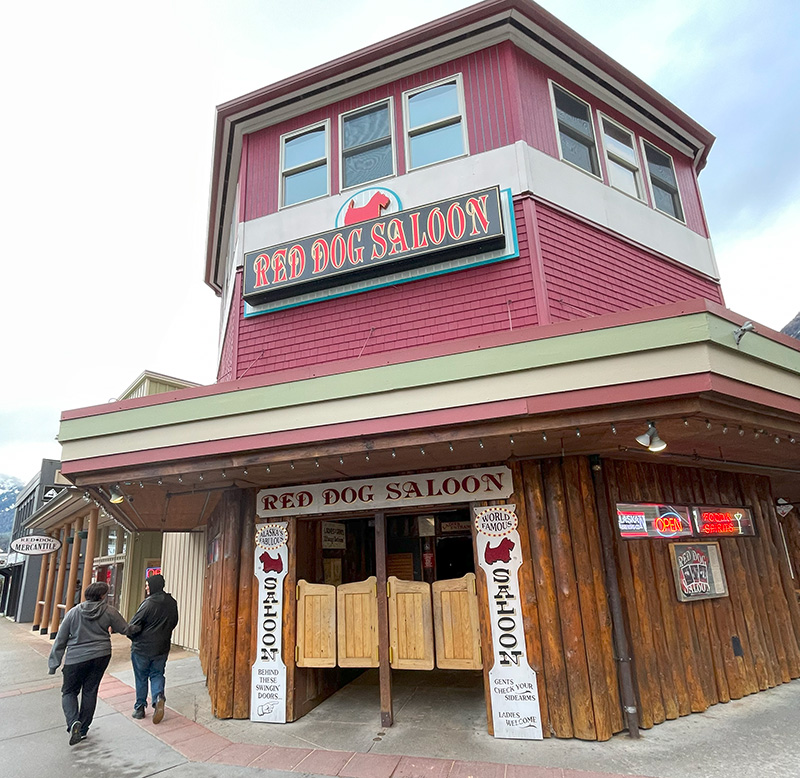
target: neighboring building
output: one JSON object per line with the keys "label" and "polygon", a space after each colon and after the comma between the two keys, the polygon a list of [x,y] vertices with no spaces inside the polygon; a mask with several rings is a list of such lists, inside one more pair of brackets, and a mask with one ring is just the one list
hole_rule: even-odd
{"label": "neighboring building", "polygon": [[[42,561],[41,556],[26,556],[9,549],[3,572],[6,582],[0,601],[0,612],[19,622],[29,622],[33,620],[36,603],[36,588]],[[16,501],[11,541],[28,534],[28,523],[35,512],[55,498],[70,483],[59,476],[60,461],[43,458],[41,469],[20,492]]]}
{"label": "neighboring building", "polygon": [[205,531],[204,599],[199,644],[214,715],[276,722],[296,720],[367,667],[379,674],[381,725],[392,725],[391,672],[397,670],[482,670],[490,732],[499,737],[553,736],[605,740],[622,729],[649,726],[800,677],[800,619],[791,565],[800,570],[797,522],[774,511],[777,494],[796,501],[800,453],[800,343],[725,310],[697,181],[714,138],[708,131],[540,7],[524,0],[490,0],[222,105],[217,110],[205,279],[222,299],[219,383],[62,413],[63,472],[130,530]]}

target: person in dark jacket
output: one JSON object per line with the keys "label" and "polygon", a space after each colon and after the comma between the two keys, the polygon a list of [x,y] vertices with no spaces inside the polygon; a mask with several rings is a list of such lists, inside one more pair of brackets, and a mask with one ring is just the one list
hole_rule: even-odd
{"label": "person in dark jacket", "polygon": [[145,583],[146,597],[129,623],[127,633],[132,642],[131,656],[135,679],[136,699],[132,717],[136,719],[144,718],[147,702],[148,680],[150,684],[151,704],[154,709],[152,722],[157,725],[163,719],[165,703],[165,667],[171,644],[171,635],[179,619],[177,603],[171,595],[163,591],[165,583],[162,575],[156,574],[148,577]]}
{"label": "person in dark jacket", "polygon": [[[49,674],[54,674],[61,664],[65,652],[62,689],[62,707],[70,736],[69,745],[74,745],[86,737],[94,715],[100,682],[111,658],[112,650],[110,638],[111,631],[124,634],[128,625],[120,613],[106,602],[108,584],[101,582],[94,582],[84,592],[85,600],[67,612],[59,629],[48,660]],[[79,706],[78,694],[82,695]]]}

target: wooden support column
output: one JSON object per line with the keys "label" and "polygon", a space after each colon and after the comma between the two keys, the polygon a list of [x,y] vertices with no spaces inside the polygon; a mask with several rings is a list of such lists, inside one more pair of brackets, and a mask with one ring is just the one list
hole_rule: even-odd
{"label": "wooden support column", "polygon": [[375,514],[375,539],[378,617],[379,657],[379,669],[381,716],[381,727],[389,727],[393,726],[393,711],[391,685],[391,669],[389,651],[389,634],[386,563],[386,521],[384,511]]}
{"label": "wooden support column", "polygon": [[44,595],[46,590],[47,576],[51,554],[43,555],[40,568],[39,580],[37,589],[36,602],[32,630],[35,631],[39,629],[42,621],[42,614],[44,607]]}
{"label": "wooden support column", "polygon": [[79,535],[83,526],[83,518],[78,516],[73,523],[73,542],[71,554],[70,568],[65,599],[65,613],[72,608],[74,604],[81,547],[81,539]]}
{"label": "wooden support column", "polygon": [[81,588],[81,602],[85,598],[84,592],[92,581],[93,565],[95,556],[98,522],[98,508],[93,508],[89,514],[86,543],[84,555],[84,564]]}
{"label": "wooden support column", "polygon": [[61,615],[61,611],[59,607],[64,590],[64,586],[66,575],[67,559],[69,547],[67,542],[69,534],[69,525],[65,525],[63,530],[62,545],[59,559],[57,577],[53,599],[52,609],[49,626],[50,638],[54,639],[57,633],[60,623]]}
{"label": "wooden support column", "polygon": [[[55,586],[55,578],[57,565],[58,551],[55,551],[48,555],[49,565],[47,581],[41,618],[40,634],[47,634],[53,606],[53,594]],[[61,533],[58,529],[55,533],[50,533],[55,537],[61,539]]]}

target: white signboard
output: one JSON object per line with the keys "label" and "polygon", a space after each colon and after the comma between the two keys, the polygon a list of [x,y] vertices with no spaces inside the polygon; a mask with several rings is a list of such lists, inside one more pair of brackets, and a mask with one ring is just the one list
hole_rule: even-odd
{"label": "white signboard", "polygon": [[351,481],[292,486],[282,488],[259,490],[257,502],[257,515],[266,518],[376,509],[381,508],[395,508],[505,498],[513,492],[511,471],[506,466],[498,467],[418,474]]}
{"label": "white signboard", "polygon": [[344,524],[333,522],[321,522],[322,544],[322,549],[335,549],[339,550],[346,549],[346,528]]}
{"label": "white signboard", "polygon": [[515,505],[504,505],[474,509],[478,558],[486,577],[494,662],[489,674],[490,692],[494,737],[514,739],[543,739],[536,672],[528,664],[521,605],[518,572],[522,564],[522,558]]}
{"label": "white signboard", "polygon": [[255,572],[258,582],[258,593],[257,657],[252,667],[251,678],[251,697],[250,720],[255,721],[277,723],[286,723],[287,670],[282,658],[283,583],[287,573],[288,559],[288,526],[286,522],[256,525]]}
{"label": "white signboard", "polygon": [[33,535],[18,538],[11,542],[11,549],[23,555],[42,555],[51,553],[60,549],[62,544],[59,539],[47,536]]}

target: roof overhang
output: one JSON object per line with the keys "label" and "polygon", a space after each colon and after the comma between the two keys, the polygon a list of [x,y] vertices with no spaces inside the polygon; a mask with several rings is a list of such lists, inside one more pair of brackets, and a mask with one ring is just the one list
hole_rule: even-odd
{"label": "roof overhang", "polygon": [[656,419],[671,456],[800,474],[800,421],[800,343],[759,325],[736,343],[735,332],[744,319],[718,306],[700,300],[540,327],[250,379],[64,413],[59,436],[63,447],[62,472],[78,485],[103,489],[120,481],[134,500],[124,506],[139,529],[164,525],[170,501],[193,501],[189,510],[205,516],[224,488],[342,479],[370,473],[444,467],[558,453],[633,454],[645,420]]}
{"label": "roof overhang", "polygon": [[693,157],[697,170],[703,167],[715,137],[661,95],[531,0],[488,0],[217,106],[211,178],[205,282],[219,293],[223,285],[223,247],[227,245],[244,135],[394,80],[408,74],[508,40],[624,111],[636,113],[641,124],[661,135]]}

